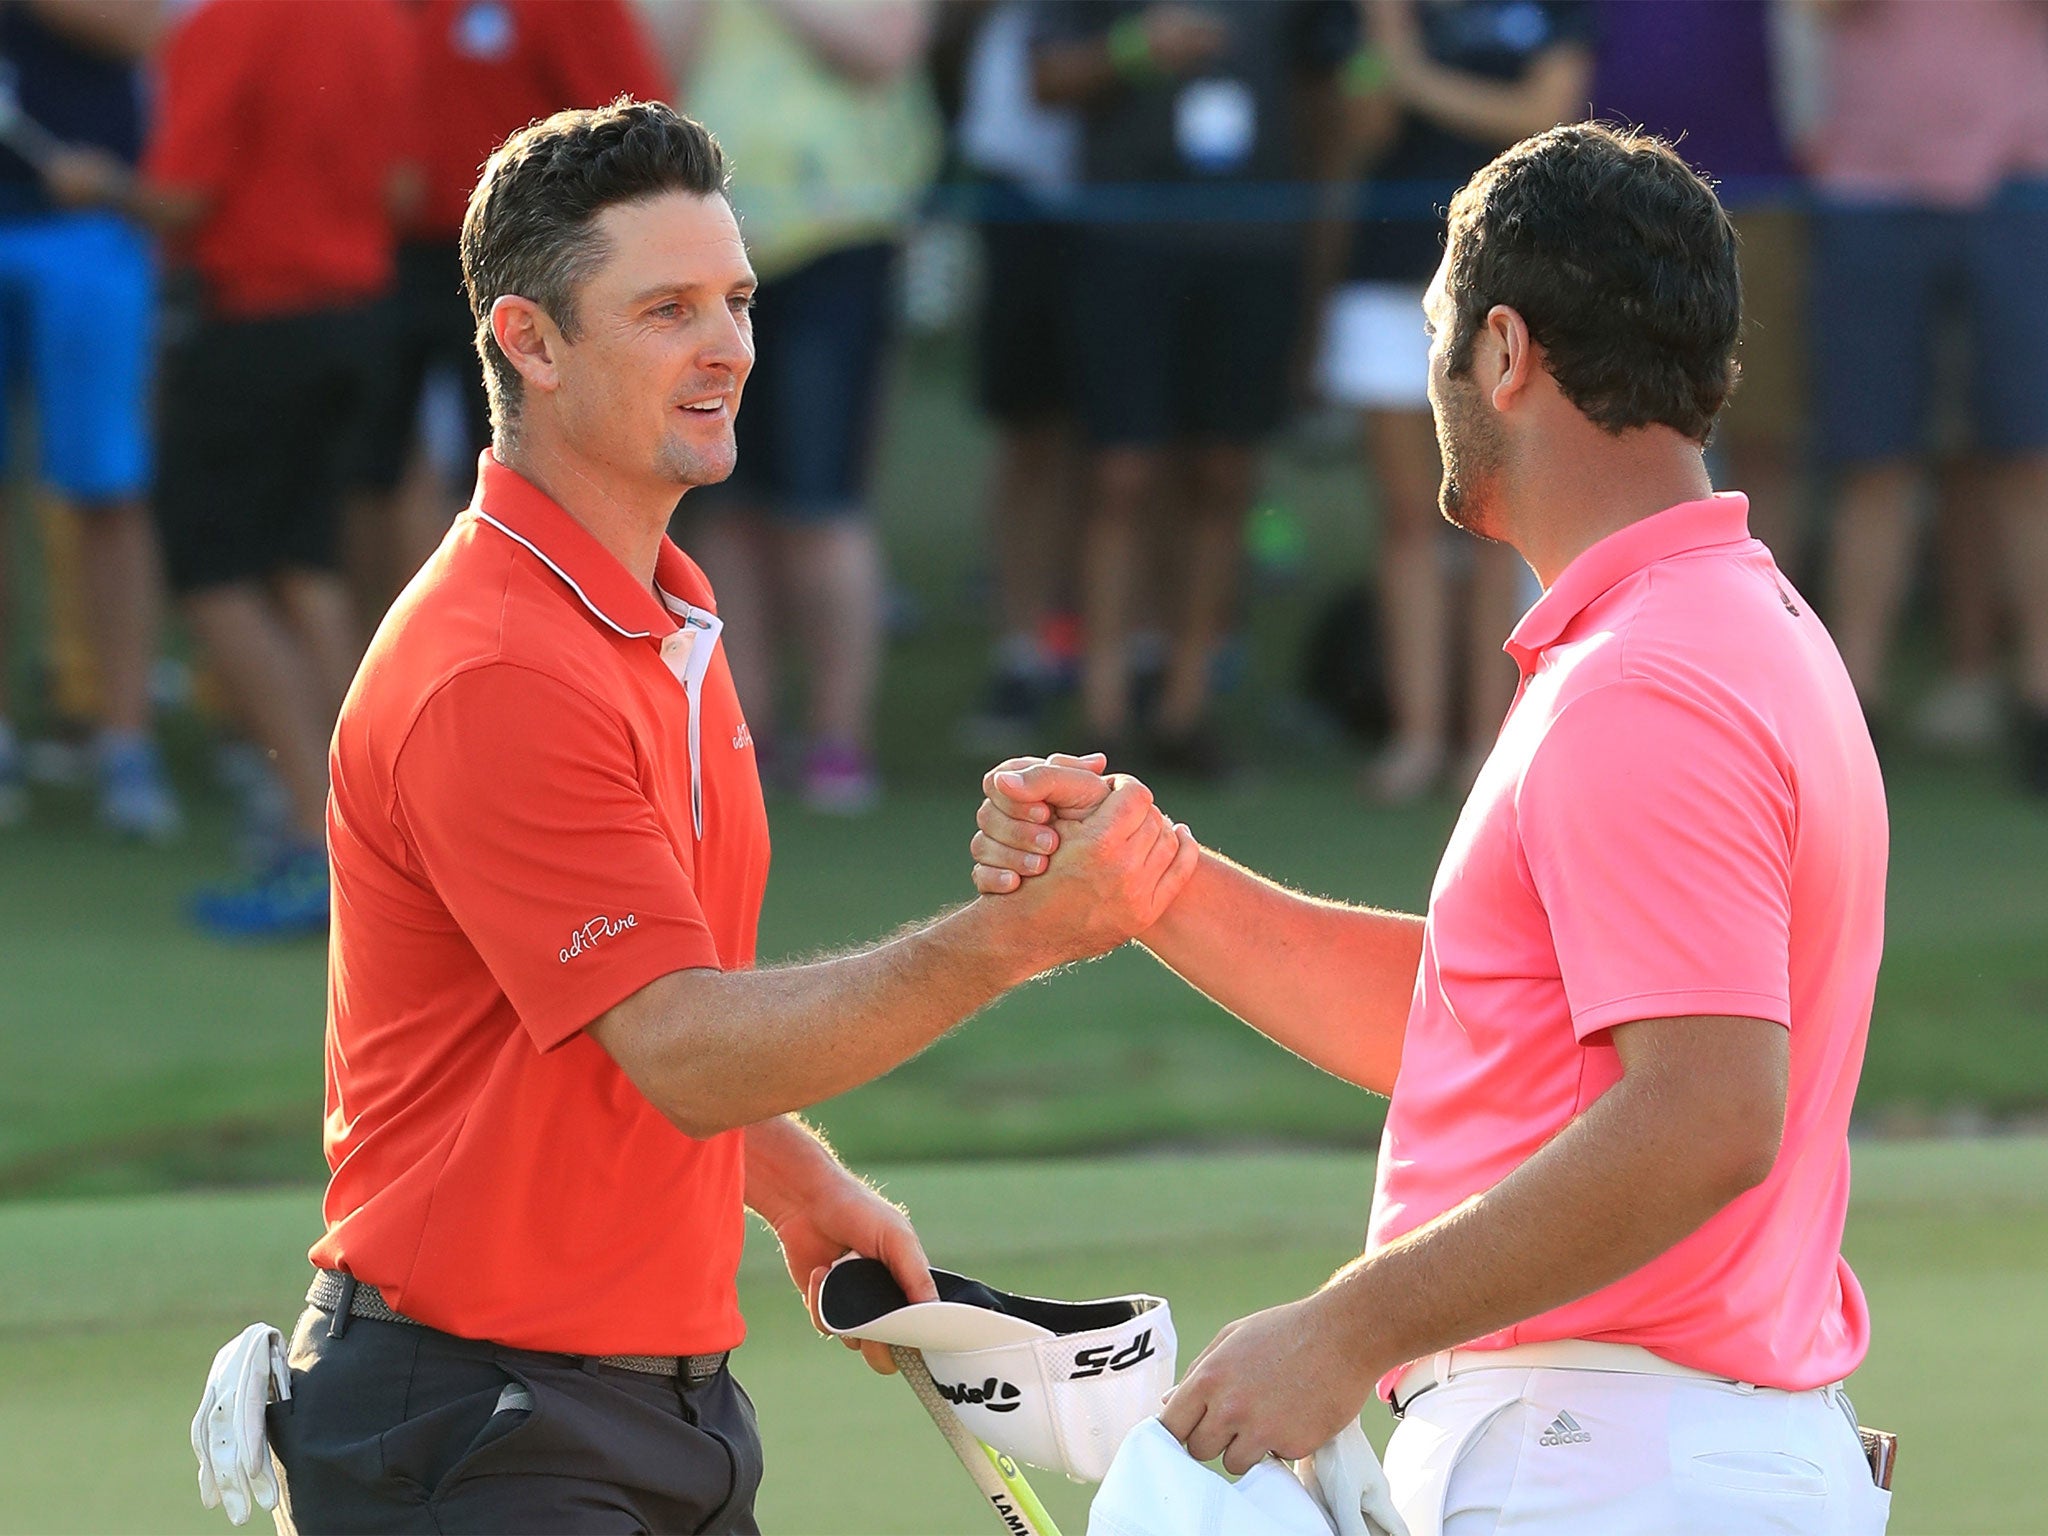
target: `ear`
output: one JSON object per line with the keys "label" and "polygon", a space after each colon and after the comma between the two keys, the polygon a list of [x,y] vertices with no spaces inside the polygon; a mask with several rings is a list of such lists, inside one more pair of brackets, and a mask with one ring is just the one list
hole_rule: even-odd
{"label": "ear", "polygon": [[[1524,398],[1541,364],[1524,318],[1511,306],[1495,305],[1487,314],[1485,323],[1475,341],[1475,373],[1491,396],[1495,410],[1506,412]],[[1482,355],[1490,364],[1483,375],[1478,370]]]}
{"label": "ear", "polygon": [[563,338],[552,320],[535,301],[516,295],[502,295],[494,300],[489,317],[490,328],[497,345],[529,388],[549,393],[559,385],[558,357]]}

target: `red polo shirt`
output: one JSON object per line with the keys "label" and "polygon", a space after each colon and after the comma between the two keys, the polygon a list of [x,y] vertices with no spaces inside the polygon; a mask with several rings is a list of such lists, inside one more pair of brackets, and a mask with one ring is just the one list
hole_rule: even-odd
{"label": "red polo shirt", "polygon": [[627,0],[428,0],[419,10],[422,91],[423,163],[427,183],[424,207],[414,227],[424,237],[452,241],[459,234],[469,198],[486,157],[513,131],[562,109],[600,107],[621,93],[653,101],[671,95],[635,12]]}
{"label": "red polo shirt", "polygon": [[410,27],[394,0],[208,0],[190,11],[173,30],[163,56],[156,124],[143,168],[148,181],[163,188],[207,194],[208,209],[196,228],[173,243],[206,280],[210,302],[219,313],[246,318],[356,302],[386,289],[392,278],[395,234],[386,199],[392,171],[413,150],[414,50]]}
{"label": "red polo shirt", "polygon": [[742,1133],[692,1140],[656,1111],[583,1028],[647,983],[676,970],[751,966],[770,848],[754,753],[718,638],[711,591],[698,567],[664,540],[651,593],[562,508],[486,453],[475,499],[381,626],[347,699],[333,741],[329,833],[334,885],[327,1041],[327,1230],[310,1257],[379,1287],[398,1310],[448,1332],[528,1348],[578,1353],[691,1354],[731,1348],[744,1336],[733,1283],[742,1245]]}

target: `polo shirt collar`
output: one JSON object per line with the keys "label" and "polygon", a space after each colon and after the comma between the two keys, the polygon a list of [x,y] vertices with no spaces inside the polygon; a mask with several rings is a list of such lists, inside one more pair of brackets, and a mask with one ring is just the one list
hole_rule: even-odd
{"label": "polo shirt collar", "polygon": [[1708,498],[1681,503],[1626,526],[1604,538],[1576,557],[1516,625],[1504,648],[1526,672],[1545,649],[1556,642],[1580,614],[1620,582],[1654,564],[1694,550],[1748,541],[1748,498],[1739,492],[1722,492]]}
{"label": "polo shirt collar", "polygon": [[[679,598],[666,603],[640,584],[599,540],[537,487],[486,449],[480,457],[477,485],[469,511],[524,547],[560,578],[598,621],[623,638],[661,641],[676,631],[691,607]],[[684,556],[665,536],[657,555],[655,587],[665,594],[687,591]]]}

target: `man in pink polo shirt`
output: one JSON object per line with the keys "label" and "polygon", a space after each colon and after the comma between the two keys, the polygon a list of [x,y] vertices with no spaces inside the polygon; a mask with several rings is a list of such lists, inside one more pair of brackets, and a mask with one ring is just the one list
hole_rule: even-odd
{"label": "man in pink polo shirt", "polygon": [[[1377,1391],[1401,1417],[1386,1467],[1412,1536],[1474,1532],[1877,1532],[1887,1517],[1840,1386],[1866,1353],[1868,1309],[1840,1250],[1849,1186],[1847,1132],[1880,957],[1888,831],[1881,779],[1852,687],[1828,634],[1747,529],[1744,497],[1712,493],[1702,449],[1733,383],[1741,314],[1735,236],[1712,192],[1660,141],[1583,124],[1527,139],[1480,172],[1452,204],[1447,255],[1426,301],[1446,517],[1522,553],[1546,589],[1509,639],[1521,690],[1446,850],[1424,918],[1359,909],[1286,891],[1212,853],[1144,942],[1186,979],[1279,1042],[1344,1079],[1392,1096],[1365,1252],[1314,1294],[1234,1323],[1193,1364],[1162,1416],[1193,1456],[1241,1473],[1269,1452],[1300,1458],[1324,1443]],[[1009,891],[1040,868],[1064,816],[1101,798],[1102,785],[1075,769],[1022,760],[992,775],[974,847],[983,891]]]}

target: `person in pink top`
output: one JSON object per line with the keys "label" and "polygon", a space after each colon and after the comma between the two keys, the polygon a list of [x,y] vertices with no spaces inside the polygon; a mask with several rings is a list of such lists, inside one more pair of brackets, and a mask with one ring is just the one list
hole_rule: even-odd
{"label": "person in pink top", "polygon": [[[1191,882],[1141,942],[1203,992],[1323,1069],[1391,1098],[1365,1251],[1317,1292],[1231,1324],[1191,1367],[1161,1417],[1194,1457],[1240,1473],[1269,1453],[1300,1458],[1326,1443],[1377,1391],[1401,1417],[1386,1468],[1411,1536],[1476,1532],[1881,1532],[1888,1516],[1841,1388],[1869,1343],[1869,1310],[1840,1249],[1850,1182],[1847,1132],[1880,961],[1888,835],[1882,778],[1851,682],[1823,625],[1747,529],[1744,497],[1713,492],[1702,452],[1735,380],[1741,313],[1735,234],[1712,191],[1661,140],[1586,124],[1526,139],[1479,172],[1451,204],[1448,251],[1426,300],[1445,516],[1522,554],[1546,589],[1509,639],[1520,691],[1447,847],[1423,918],[1294,894],[1207,850]],[[980,889],[1009,892],[1056,860],[1061,819],[1099,801],[1104,784],[1069,760],[1027,759],[992,774],[974,845]]]}
{"label": "person in pink top", "polygon": [[[1894,716],[1889,659],[1920,543],[1920,510],[1934,456],[1935,394],[1944,329],[1960,331],[1966,344],[1969,437],[1963,465],[2001,548],[2017,645],[2012,714],[2021,787],[2048,797],[2048,394],[2036,370],[2048,340],[2048,0],[1838,0],[1817,9],[1819,111],[1802,144],[1814,189],[1812,295],[1815,448],[1838,485],[1825,607],[1864,705],[1880,723]],[[2002,682],[1989,656],[1949,686],[1995,719]]]}

